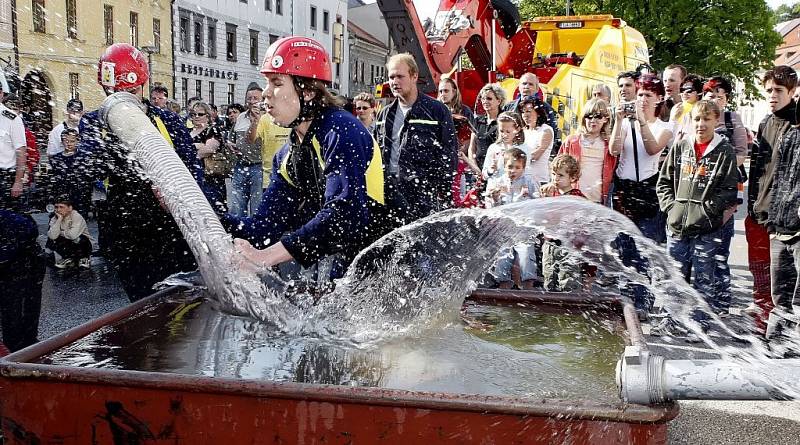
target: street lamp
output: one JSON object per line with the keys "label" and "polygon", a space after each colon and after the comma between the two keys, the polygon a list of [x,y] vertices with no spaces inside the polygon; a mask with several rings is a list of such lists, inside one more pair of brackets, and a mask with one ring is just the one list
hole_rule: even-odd
{"label": "street lamp", "polygon": [[144,46],[139,49],[147,54],[148,64],[148,70],[150,74],[148,82],[148,89],[152,85],[153,81],[152,54],[159,52],[157,46]]}

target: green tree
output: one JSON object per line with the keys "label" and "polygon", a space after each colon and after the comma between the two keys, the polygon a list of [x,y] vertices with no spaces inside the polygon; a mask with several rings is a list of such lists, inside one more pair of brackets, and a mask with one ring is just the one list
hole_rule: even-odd
{"label": "green tree", "polygon": [[792,18],[792,7],[785,4],[783,4],[778,6],[773,12],[775,17],[776,22],[780,22]]}
{"label": "green tree", "polygon": [[776,22],[788,21],[796,18],[800,18],[800,3],[796,3],[791,6],[784,4],[779,5],[773,12],[775,17]]}
{"label": "green tree", "polygon": [[[774,30],[775,16],[763,0],[664,0],[660,1],[600,0],[579,0],[571,2],[575,14],[609,13],[621,18],[644,35],[650,49],[651,64],[659,70],[672,63],[681,63],[691,72],[706,76],[723,75],[745,82],[747,99],[756,95],[756,72],[771,67],[775,56],[775,49],[782,41],[781,36]],[[565,9],[565,0],[521,0],[519,9],[524,21],[540,15],[562,15]]]}

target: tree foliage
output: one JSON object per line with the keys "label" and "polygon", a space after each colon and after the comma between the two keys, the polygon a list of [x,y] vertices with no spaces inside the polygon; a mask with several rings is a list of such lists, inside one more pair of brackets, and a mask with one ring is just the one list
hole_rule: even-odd
{"label": "tree foliage", "polygon": [[[781,36],[774,30],[775,16],[763,0],[676,0],[662,1],[644,0],[640,1],[620,0],[573,0],[571,4],[575,14],[589,14],[606,13],[621,18],[644,35],[650,49],[651,64],[659,70],[672,63],[682,64],[691,72],[705,76],[724,75],[745,82],[747,98],[752,98],[756,93],[757,72],[772,66],[777,46],[782,42]],[[520,11],[523,20],[529,20],[537,16],[548,15],[564,15],[566,2],[562,0],[521,0]]]}
{"label": "tree foliage", "polygon": [[776,22],[788,21],[796,18],[800,18],[800,3],[796,3],[791,6],[784,4],[779,5],[773,12],[775,17]]}

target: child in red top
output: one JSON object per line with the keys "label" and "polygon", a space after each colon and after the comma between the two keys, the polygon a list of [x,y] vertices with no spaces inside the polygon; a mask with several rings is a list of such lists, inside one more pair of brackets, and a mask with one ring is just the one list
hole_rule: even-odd
{"label": "child in red top", "polygon": [[[545,289],[551,291],[578,291],[582,286],[581,276],[582,264],[575,256],[562,247],[559,240],[545,238],[542,247],[542,272]],[[541,187],[542,197],[573,196],[585,197],[579,189],[575,187],[580,177],[580,165],[574,157],[566,154],[558,154],[551,163],[551,182]]]}
{"label": "child in red top", "polygon": [[551,182],[541,187],[541,197],[551,197],[567,195],[586,197],[579,189],[575,187],[580,177],[580,166],[576,158],[567,154],[560,154],[555,157],[551,163]]}

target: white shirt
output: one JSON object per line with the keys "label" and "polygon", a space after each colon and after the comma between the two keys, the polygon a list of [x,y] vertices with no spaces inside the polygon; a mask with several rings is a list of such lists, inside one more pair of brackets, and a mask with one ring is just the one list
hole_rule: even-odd
{"label": "white shirt", "polygon": [[[622,130],[625,135],[622,151],[619,157],[619,164],[616,171],[619,178],[630,180],[636,180],[636,167],[634,162],[633,143],[631,131],[631,119],[624,118],[622,124]],[[659,162],[661,151],[653,155],[649,155],[646,150],[642,138],[640,125],[637,120],[635,127],[639,166],[639,181],[642,181],[654,175],[659,173]],[[663,132],[672,132],[672,124],[656,118],[655,122],[648,124],[653,136],[658,139]]]}
{"label": "white shirt", "polygon": [[[64,146],[61,140],[61,135],[65,128],[65,123],[61,122],[50,132],[48,140],[47,155],[51,156],[55,155],[64,151]],[[74,127],[68,127],[73,129],[78,130],[78,126]]]}
{"label": "white shirt", "polygon": [[54,240],[62,236],[69,240],[76,240],[80,238],[80,236],[84,235],[91,239],[87,224],[82,216],[77,211],[73,210],[70,214],[64,217],[60,220],[56,217],[52,217],[49,223],[48,236],[49,238]]}
{"label": "white shirt", "polygon": [[529,162],[529,169],[527,172],[535,182],[542,184],[550,181],[550,170],[549,166],[550,154],[552,150],[554,137],[553,129],[548,124],[543,124],[535,129],[524,129],[525,140],[525,144],[531,147],[532,152],[537,150],[540,146],[543,135],[549,133],[551,136],[551,143],[545,148],[545,152],[536,160]]}
{"label": "white shirt", "polygon": [[[500,177],[498,176],[504,175],[504,166],[505,162],[504,153],[507,148],[517,148],[523,151],[529,160],[532,148],[525,143],[521,144],[517,144],[507,147],[501,143],[494,143],[487,149],[487,153],[482,168],[482,173],[485,179],[491,176]],[[524,176],[531,177],[530,167],[530,163],[527,164]],[[492,171],[492,165],[494,162],[496,168]]]}
{"label": "white shirt", "polygon": [[[26,147],[25,128],[21,117],[17,112],[16,114],[0,103],[0,169],[6,170],[11,169],[16,169],[17,155],[17,150]],[[15,114],[16,116],[13,120],[4,115],[6,112]]]}
{"label": "white shirt", "polygon": [[602,203],[602,185],[603,163],[605,155],[606,146],[602,138],[598,138],[591,141],[582,135],[580,139],[581,146],[579,190],[590,200],[598,203]]}

